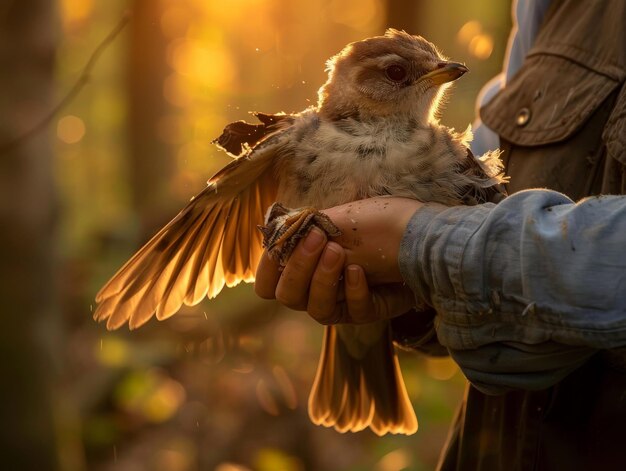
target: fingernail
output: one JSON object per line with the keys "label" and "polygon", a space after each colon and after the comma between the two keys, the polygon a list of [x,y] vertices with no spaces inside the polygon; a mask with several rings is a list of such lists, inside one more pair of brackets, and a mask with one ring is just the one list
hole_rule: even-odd
{"label": "fingernail", "polygon": [[336,264],[340,257],[340,253],[337,248],[330,244],[325,248],[322,258],[322,263],[324,267],[328,269],[332,269]]}
{"label": "fingernail", "polygon": [[325,236],[323,232],[314,226],[309,233],[305,238],[303,242],[303,246],[306,251],[310,253],[314,252],[321,247],[321,246],[325,241]]}
{"label": "fingernail", "polygon": [[347,283],[350,287],[354,288],[358,286],[360,277],[360,271],[359,267],[355,266],[348,266],[346,270],[346,277]]}

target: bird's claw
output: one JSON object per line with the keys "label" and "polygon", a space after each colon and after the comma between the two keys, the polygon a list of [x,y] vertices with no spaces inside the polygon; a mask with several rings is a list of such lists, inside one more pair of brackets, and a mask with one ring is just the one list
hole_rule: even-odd
{"label": "bird's claw", "polygon": [[304,238],[314,226],[322,230],[330,237],[337,237],[342,233],[327,215],[311,207],[292,209],[287,208],[279,203],[274,203],[268,211],[265,226],[258,226],[263,235],[263,247],[267,249],[270,257],[278,261],[283,266],[300,239]]}

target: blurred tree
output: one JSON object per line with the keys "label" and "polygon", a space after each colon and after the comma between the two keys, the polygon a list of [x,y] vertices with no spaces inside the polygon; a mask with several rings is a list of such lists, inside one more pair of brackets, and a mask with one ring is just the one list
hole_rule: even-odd
{"label": "blurred tree", "polygon": [[161,3],[150,0],[133,0],[132,4],[133,18],[131,25],[131,33],[128,69],[128,78],[129,134],[131,157],[130,179],[133,202],[140,221],[140,236],[144,239],[157,231],[171,216],[176,204],[172,204],[169,190],[172,178],[173,164],[173,152],[171,146],[161,140],[158,134],[159,124],[170,110],[163,94],[163,84],[168,72],[165,56],[166,41],[161,32],[160,26],[162,10]]}
{"label": "blurred tree", "polygon": [[20,139],[44,120],[51,108],[53,69],[57,30],[55,18],[55,3],[46,0],[3,1],[0,7],[0,177],[0,308],[3,326],[0,331],[1,385],[1,455],[4,469],[39,469],[52,470],[57,468],[56,443],[52,417],[50,380],[51,356],[46,346],[54,336],[55,308],[53,232],[56,208],[53,185],[52,154],[47,133],[29,134],[27,139]]}

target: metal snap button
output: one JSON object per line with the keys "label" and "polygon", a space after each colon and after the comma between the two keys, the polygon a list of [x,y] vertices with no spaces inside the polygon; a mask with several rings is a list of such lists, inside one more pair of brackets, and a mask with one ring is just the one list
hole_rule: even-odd
{"label": "metal snap button", "polygon": [[530,119],[531,113],[529,109],[527,108],[523,108],[518,111],[518,112],[516,116],[516,124],[521,127],[525,126],[528,122]]}

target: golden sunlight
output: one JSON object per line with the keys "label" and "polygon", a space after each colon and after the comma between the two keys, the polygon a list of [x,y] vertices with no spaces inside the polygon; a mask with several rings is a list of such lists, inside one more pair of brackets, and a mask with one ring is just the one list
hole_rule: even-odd
{"label": "golden sunlight", "polygon": [[182,36],[184,36],[191,22],[191,13],[189,9],[179,5],[170,5],[161,16],[160,21],[161,30],[166,37],[171,38],[176,38]]}
{"label": "golden sunlight", "polygon": [[172,52],[168,55],[169,63],[177,73],[184,76],[201,85],[216,89],[226,89],[236,78],[236,68],[227,50],[215,44],[203,43],[195,40],[181,39],[174,42],[171,46]]}
{"label": "golden sunlight", "polygon": [[330,19],[337,23],[342,24],[361,31],[370,31],[373,29],[379,28],[382,23],[383,17],[383,9],[380,0],[333,0],[330,5]]}
{"label": "golden sunlight", "polygon": [[[54,88],[58,100],[72,91],[88,63],[89,82],[51,119],[55,170],[61,204],[59,248],[61,268],[62,323],[67,328],[67,355],[75,359],[61,386],[68,394],[59,426],[64,435],[61,453],[77,456],[75,469],[125,469],[246,471],[367,470],[433,469],[465,380],[450,360],[427,359],[400,352],[406,386],[418,411],[422,434],[410,439],[393,435],[378,439],[370,433],[343,434],[308,423],[307,401],[318,364],[323,329],[307,316],[295,315],[274,303],[258,300],[251,285],[224,291],[218,299],[187,307],[167,322],[153,322],[136,332],[108,333],[105,326],[85,319],[85,304],[121,261],[206,186],[206,180],[233,158],[212,144],[228,123],[240,120],[257,123],[249,112],[296,113],[316,103],[318,87],[326,80],[325,62],[348,43],[381,34],[390,26],[425,36],[459,62],[469,62],[473,75],[461,82],[442,121],[462,129],[472,120],[474,95],[482,83],[499,70],[509,9],[492,0],[479,9],[460,0],[449,0],[444,16],[439,2],[392,2],[388,0],[112,0],[60,0],[55,3],[61,18],[43,18],[34,37],[57,48]],[[106,35],[129,17],[126,27],[112,40]]]}

